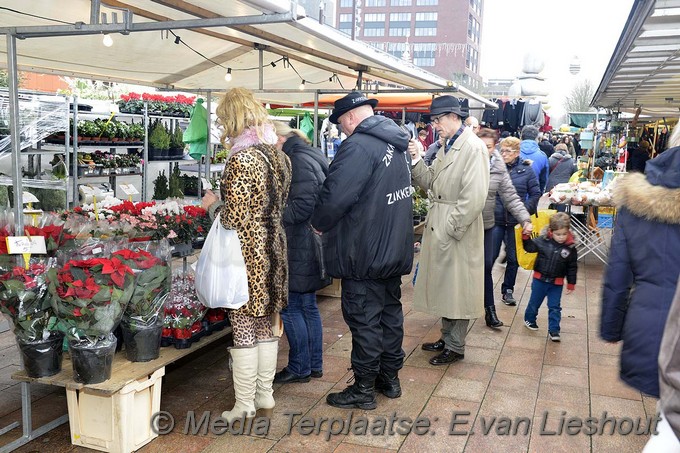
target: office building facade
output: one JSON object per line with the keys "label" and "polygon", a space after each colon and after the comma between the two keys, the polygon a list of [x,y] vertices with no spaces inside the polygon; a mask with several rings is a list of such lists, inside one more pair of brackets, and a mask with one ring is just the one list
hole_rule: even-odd
{"label": "office building facade", "polygon": [[483,0],[336,0],[336,9],[337,13],[336,28],[356,40],[361,40],[398,57],[409,60],[416,65],[447,79],[452,80],[473,89],[480,89],[482,81],[479,71]]}

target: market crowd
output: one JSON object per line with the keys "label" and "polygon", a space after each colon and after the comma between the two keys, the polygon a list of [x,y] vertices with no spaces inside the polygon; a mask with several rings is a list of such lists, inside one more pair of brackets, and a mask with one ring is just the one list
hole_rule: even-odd
{"label": "market crowd", "polygon": [[[535,253],[531,294],[524,313],[525,328],[538,331],[537,313],[547,299],[549,339],[560,342],[561,298],[577,284],[577,250],[569,213],[546,214],[543,228],[534,229],[539,198],[557,185],[585,179],[585,166],[575,163],[582,153],[578,140],[568,135],[559,140],[530,123],[522,128],[518,138],[481,126],[455,96],[434,97],[425,123],[416,129],[402,128],[393,120],[374,113],[378,101],[354,91],[337,100],[329,120],[334,126],[333,138],[346,137],[334,147],[331,165],[303,132],[270,120],[265,110],[246,89],[231,89],[216,109],[230,155],[221,180],[220,197],[208,190],[202,203],[225,228],[237,230],[248,275],[249,302],[229,313],[235,345],[230,348],[236,404],[222,415],[228,419],[270,413],[275,404],[272,383],[304,383],[323,375],[322,328],[315,293],[333,278],[341,280],[341,310],[352,335],[351,364],[355,381],[343,391],[327,395],[327,404],[342,408],[376,409],[376,392],[397,399],[402,393],[398,374],[404,363],[401,277],[412,272],[414,257],[412,193],[419,189],[430,200],[415,280],[414,309],[441,317],[441,338],[420,347],[434,353],[429,362],[436,367],[465,359],[465,341],[470,321],[484,316],[487,327],[497,329],[504,325],[496,314],[491,271],[504,243],[507,263],[500,291],[500,302],[515,306],[514,287],[518,268],[516,234],[523,253]],[[668,313],[680,310],[680,291],[671,309],[680,270],[680,157],[680,128],[669,140],[670,148],[646,163],[645,173],[632,173],[618,181],[613,196],[619,208],[603,290],[601,337],[610,342],[622,341],[621,378],[643,393],[658,397],[668,432],[680,435],[680,352],[675,352],[680,330]],[[287,365],[276,373],[278,338],[272,330],[272,315],[280,314],[290,346]],[[661,374],[656,364],[661,356]]]}

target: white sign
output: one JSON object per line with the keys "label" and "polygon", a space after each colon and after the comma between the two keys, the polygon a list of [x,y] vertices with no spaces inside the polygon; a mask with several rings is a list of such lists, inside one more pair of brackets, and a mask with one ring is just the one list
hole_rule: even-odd
{"label": "white sign", "polygon": [[202,189],[205,190],[212,190],[213,188],[212,184],[205,178],[203,177],[201,177]]}
{"label": "white sign", "polygon": [[119,186],[123,191],[126,195],[132,195],[139,194],[139,192],[135,187],[133,184],[120,184]]}
{"label": "white sign", "polygon": [[11,236],[6,239],[7,240],[8,254],[24,254],[28,253],[33,254],[47,254],[45,239],[43,236],[33,236],[29,238],[28,236]]}

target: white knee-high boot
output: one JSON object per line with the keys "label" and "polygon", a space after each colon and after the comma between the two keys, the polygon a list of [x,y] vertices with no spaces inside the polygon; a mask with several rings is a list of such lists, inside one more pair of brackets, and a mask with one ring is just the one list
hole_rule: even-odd
{"label": "white knee-high boot", "polygon": [[272,386],[276,370],[279,337],[275,337],[271,339],[258,342],[258,363],[255,400],[254,401],[257,412],[257,416],[266,417],[272,417],[275,402],[273,396],[273,388]]}
{"label": "white knee-high boot", "polygon": [[258,346],[252,346],[250,347],[235,347],[229,348],[232,360],[232,372],[236,403],[230,411],[226,411],[222,413],[222,417],[230,422],[235,419],[241,418],[245,412],[247,418],[252,418],[255,414],[255,408],[254,404],[256,389],[256,383],[258,367]]}

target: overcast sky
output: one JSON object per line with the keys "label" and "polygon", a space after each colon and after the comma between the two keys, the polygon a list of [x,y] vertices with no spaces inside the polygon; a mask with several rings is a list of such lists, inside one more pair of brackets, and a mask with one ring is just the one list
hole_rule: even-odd
{"label": "overcast sky", "polygon": [[[545,68],[541,75],[547,80],[552,108],[561,110],[561,101],[577,80],[584,78],[591,80],[595,88],[598,86],[618,41],[633,4],[633,0],[484,0],[483,23],[481,46],[480,72],[485,81],[491,78],[514,78],[521,74],[523,57],[529,52],[542,56],[545,62]],[[569,65],[574,56],[578,56],[581,63],[581,71],[576,77],[570,74]]]}

